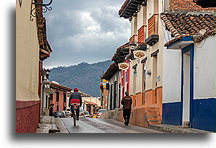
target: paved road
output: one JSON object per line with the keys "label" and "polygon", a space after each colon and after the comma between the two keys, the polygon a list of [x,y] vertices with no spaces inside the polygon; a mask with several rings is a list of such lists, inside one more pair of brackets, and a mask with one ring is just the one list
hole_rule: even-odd
{"label": "paved road", "polygon": [[63,123],[69,132],[70,133],[161,133],[163,132],[153,130],[151,129],[141,127],[132,125],[126,126],[121,122],[119,122],[113,119],[108,119],[90,118],[82,118],[77,122],[77,126],[75,128],[73,125],[73,119],[71,118],[62,118]]}

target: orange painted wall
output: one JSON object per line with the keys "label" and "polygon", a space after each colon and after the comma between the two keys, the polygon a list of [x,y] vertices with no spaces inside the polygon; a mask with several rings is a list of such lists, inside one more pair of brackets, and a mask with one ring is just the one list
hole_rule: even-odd
{"label": "orange painted wall", "polygon": [[[147,107],[159,107],[160,113],[161,116],[162,114],[162,87],[160,87],[154,90],[148,90],[144,92],[136,94],[131,96],[133,101],[132,104],[132,109],[137,109]],[[144,97],[144,102],[143,100]]]}

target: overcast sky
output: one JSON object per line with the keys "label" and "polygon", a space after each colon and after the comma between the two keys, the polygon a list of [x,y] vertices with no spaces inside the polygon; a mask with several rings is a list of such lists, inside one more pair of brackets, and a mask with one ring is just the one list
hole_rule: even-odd
{"label": "overcast sky", "polygon": [[[67,66],[77,64],[83,62],[93,63],[106,60],[111,59],[113,55],[117,48],[127,42],[128,42],[130,33],[130,24],[128,20],[119,17],[118,11],[125,0],[54,0],[51,6],[53,11],[49,11],[44,14],[46,18],[47,22],[47,32],[48,40],[50,44],[53,51],[48,59],[46,59],[44,63],[44,67],[49,68],[59,66]],[[46,0],[44,3],[48,1]]]}

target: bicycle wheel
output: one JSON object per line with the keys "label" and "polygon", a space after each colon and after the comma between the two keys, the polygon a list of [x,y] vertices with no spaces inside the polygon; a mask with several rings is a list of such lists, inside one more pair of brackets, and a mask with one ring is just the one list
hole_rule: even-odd
{"label": "bicycle wheel", "polygon": [[76,126],[76,114],[74,110],[73,118],[74,122],[74,126]]}

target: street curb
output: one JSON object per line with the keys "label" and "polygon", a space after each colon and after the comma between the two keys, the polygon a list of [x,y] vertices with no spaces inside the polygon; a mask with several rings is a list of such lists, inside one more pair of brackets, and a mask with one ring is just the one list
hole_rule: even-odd
{"label": "street curb", "polygon": [[69,132],[66,128],[63,122],[60,118],[55,118],[55,120],[57,128],[61,131],[57,133],[69,133]]}
{"label": "street curb", "polygon": [[55,133],[60,132],[60,131],[56,125],[55,118],[52,116],[43,116],[41,119],[41,123],[38,124],[38,129],[37,127],[36,133]]}
{"label": "street curb", "polygon": [[148,128],[160,131],[170,133],[172,133],[177,134],[175,133],[182,134],[206,134],[210,133],[210,132],[197,129],[187,128],[180,127],[171,125],[161,124],[157,124],[159,125],[149,125]]}

